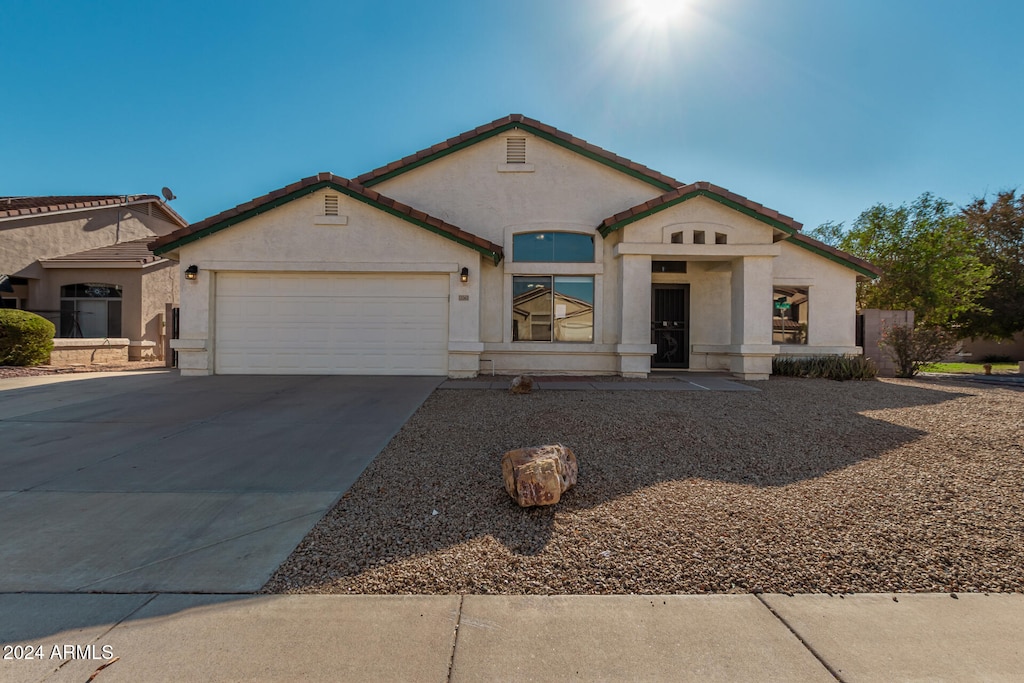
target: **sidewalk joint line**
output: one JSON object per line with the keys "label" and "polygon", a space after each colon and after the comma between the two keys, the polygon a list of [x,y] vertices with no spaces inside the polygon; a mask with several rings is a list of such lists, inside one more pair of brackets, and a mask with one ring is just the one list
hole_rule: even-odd
{"label": "sidewalk joint line", "polygon": [[759,593],[753,594],[769,611],[774,616],[781,622],[832,676],[833,678],[841,683],[845,683],[845,681],[833,667],[827,663],[823,657],[777,612],[765,601]]}
{"label": "sidewalk joint line", "polygon": [[[150,598],[125,615],[104,631],[93,639],[92,643],[97,643],[103,638],[111,633],[111,632],[140,611],[158,597],[159,593],[152,593]],[[69,658],[62,661],[53,672],[55,672],[74,659]]]}
{"label": "sidewalk joint line", "polygon": [[449,658],[448,667],[447,682],[450,683],[452,675],[455,654],[456,650],[464,600],[465,595],[460,593],[460,597],[457,614],[453,640]]}

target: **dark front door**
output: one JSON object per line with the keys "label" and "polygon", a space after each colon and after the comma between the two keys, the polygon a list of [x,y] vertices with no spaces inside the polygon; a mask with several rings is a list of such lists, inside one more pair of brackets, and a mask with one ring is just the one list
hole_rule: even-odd
{"label": "dark front door", "polygon": [[689,356],[689,284],[653,284],[652,289],[652,344],[657,344],[657,351],[652,359],[652,368],[688,368]]}

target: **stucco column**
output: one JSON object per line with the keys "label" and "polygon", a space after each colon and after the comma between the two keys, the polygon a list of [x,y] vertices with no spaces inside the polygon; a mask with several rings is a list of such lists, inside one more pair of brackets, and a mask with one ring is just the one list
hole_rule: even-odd
{"label": "stucco column", "polygon": [[771,359],[778,349],[772,345],[772,290],[773,256],[746,256],[733,260],[731,274],[731,350],[730,369],[735,375],[744,379],[767,379],[771,371]]}
{"label": "stucco column", "polygon": [[[482,259],[478,258],[458,265],[455,271],[450,274],[449,317],[448,377],[459,378],[474,377],[478,375],[480,364],[480,356],[484,348],[480,335],[481,279]],[[467,282],[462,283],[460,273],[463,266],[468,267]]]}
{"label": "stucco column", "polygon": [[184,274],[185,268],[193,262],[186,258],[179,262],[180,302],[180,338],[170,342],[171,348],[178,351],[178,367],[182,376],[206,375],[212,374],[214,369],[210,355],[211,351],[210,338],[211,334],[215,288],[215,272],[204,269],[201,264],[197,280],[188,280]]}
{"label": "stucco column", "polygon": [[656,351],[656,346],[651,343],[651,255],[622,255],[621,260],[621,271],[622,303],[620,312],[621,318],[621,339],[617,349],[619,357],[619,368],[622,375],[628,377],[646,377],[650,370],[651,357]]}

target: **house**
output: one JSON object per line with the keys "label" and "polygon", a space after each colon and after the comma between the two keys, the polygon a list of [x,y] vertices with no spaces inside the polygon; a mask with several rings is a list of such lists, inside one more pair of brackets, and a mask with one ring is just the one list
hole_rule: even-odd
{"label": "house", "polygon": [[146,245],[156,237],[186,227],[188,223],[155,195],[106,195],[96,196],[0,197],[0,272],[6,286],[0,285],[0,305],[32,311],[52,321],[56,329],[54,359],[74,362],[95,360],[98,353],[112,354],[112,349],[132,360],[163,357],[164,306],[177,301],[178,271],[175,262],[153,255]]}
{"label": "house", "polygon": [[173,342],[183,374],[422,374],[470,377],[480,372],[614,374],[640,378],[661,367],[730,372],[747,380],[768,378],[773,355],[858,354],[855,342],[855,284],[879,273],[872,265],[801,234],[797,221],[708,182],[685,184],[523,115],[509,115],[350,180],[322,172],[153,241],[153,253],[175,259],[195,274],[181,290],[181,338]]}

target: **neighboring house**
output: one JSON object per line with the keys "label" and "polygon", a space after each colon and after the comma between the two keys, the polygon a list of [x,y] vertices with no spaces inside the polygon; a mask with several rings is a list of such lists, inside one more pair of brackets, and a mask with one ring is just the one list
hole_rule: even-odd
{"label": "neighboring house", "polygon": [[2,306],[29,310],[50,319],[55,324],[57,338],[126,339],[128,358],[134,359],[162,357],[163,320],[166,304],[177,302],[178,270],[174,262],[153,255],[146,245],[156,237],[187,226],[187,222],[154,195],[98,196],[0,197],[0,273],[6,276],[0,295]]}
{"label": "neighboring house", "polygon": [[685,184],[529,118],[513,114],[350,180],[322,172],[153,241],[154,253],[179,260],[181,269],[194,267],[195,279],[181,283],[181,338],[173,342],[183,374],[426,374],[462,377],[493,370],[500,373],[611,373],[643,377],[657,367],[729,372],[749,380],[768,377],[773,355],[859,354],[855,341],[855,284],[879,273],[873,265],[800,234],[799,222],[707,182]]}

